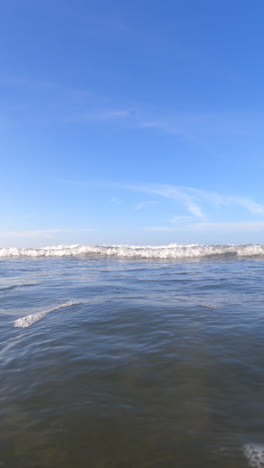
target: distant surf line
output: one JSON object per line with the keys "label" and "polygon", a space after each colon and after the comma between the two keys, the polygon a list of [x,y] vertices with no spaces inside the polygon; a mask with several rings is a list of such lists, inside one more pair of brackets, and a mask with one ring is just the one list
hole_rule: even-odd
{"label": "distant surf line", "polygon": [[191,244],[187,245],[175,244],[168,244],[170,245],[156,246],[128,245],[67,245],[53,246],[41,248],[12,248],[0,249],[0,258],[11,258],[16,257],[20,258],[27,257],[35,258],[42,257],[63,257],[86,256],[118,257],[127,258],[158,259],[166,260],[211,257],[239,257],[264,256],[264,244],[248,244],[242,245],[236,244],[214,245],[209,245]]}

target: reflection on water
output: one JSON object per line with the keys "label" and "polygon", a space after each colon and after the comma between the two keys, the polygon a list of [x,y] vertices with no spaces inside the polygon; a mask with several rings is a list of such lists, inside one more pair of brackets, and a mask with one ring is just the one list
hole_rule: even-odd
{"label": "reflection on water", "polygon": [[[0,361],[1,382],[0,391],[0,467],[24,468],[107,467],[226,467],[264,467],[264,459],[263,340],[263,281],[264,263],[260,260],[232,260],[189,262],[175,262],[73,258],[69,259],[5,260],[0,261],[1,330]],[[28,323],[25,328],[16,328],[16,323]],[[37,321],[26,321],[29,316],[39,317]]]}

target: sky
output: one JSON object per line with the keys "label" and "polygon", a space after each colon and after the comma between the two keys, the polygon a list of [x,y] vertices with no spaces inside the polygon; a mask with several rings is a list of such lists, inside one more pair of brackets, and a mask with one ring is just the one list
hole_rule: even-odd
{"label": "sky", "polygon": [[137,244],[157,245],[172,243],[187,244],[264,243],[264,60],[263,1],[225,0],[107,0],[2,0],[0,20],[0,247],[32,247],[63,244]]}

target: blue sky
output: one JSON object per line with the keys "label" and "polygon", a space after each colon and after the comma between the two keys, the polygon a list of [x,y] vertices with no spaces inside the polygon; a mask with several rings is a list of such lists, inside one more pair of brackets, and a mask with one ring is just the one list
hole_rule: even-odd
{"label": "blue sky", "polygon": [[264,87],[264,38],[263,27],[264,5],[262,1],[150,0],[120,1],[11,0],[1,2],[0,35],[0,246],[37,246],[66,243],[92,243],[161,244],[172,243],[238,243],[263,242],[264,230]]}

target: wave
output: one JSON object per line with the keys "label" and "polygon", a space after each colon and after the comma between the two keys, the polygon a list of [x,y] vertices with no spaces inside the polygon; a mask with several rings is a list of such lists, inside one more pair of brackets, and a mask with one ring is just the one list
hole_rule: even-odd
{"label": "wave", "polygon": [[64,245],[39,248],[4,248],[0,249],[0,257],[4,258],[17,257],[61,257],[84,256],[108,256],[130,258],[159,259],[173,259],[196,258],[216,256],[237,256],[241,257],[260,256],[264,256],[264,244],[230,245],[204,245],[192,244],[188,245],[171,244],[163,246],[144,246],[122,245],[111,245],[107,246],[103,245]]}
{"label": "wave", "polygon": [[32,325],[36,322],[43,319],[46,315],[52,312],[63,308],[70,307],[74,305],[80,304],[80,302],[71,301],[71,302],[66,303],[62,304],[50,309],[32,314],[30,314],[24,317],[17,319],[14,323],[14,327],[24,328],[28,327]]}
{"label": "wave", "polygon": [[40,283],[17,283],[19,284],[15,284],[4,286],[0,286],[0,292],[4,291],[11,290],[24,287],[29,287],[38,285]]}

